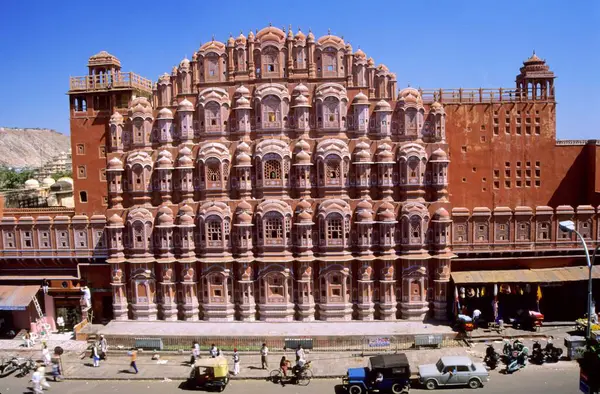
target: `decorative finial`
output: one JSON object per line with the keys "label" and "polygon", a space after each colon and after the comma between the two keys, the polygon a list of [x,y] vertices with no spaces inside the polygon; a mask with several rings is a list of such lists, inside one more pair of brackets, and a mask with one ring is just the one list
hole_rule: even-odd
{"label": "decorative finial", "polygon": [[408,83],[408,87],[411,87],[411,85],[409,81]]}
{"label": "decorative finial", "polygon": [[298,26],[298,31],[301,32],[301,28],[302,27]]}
{"label": "decorative finial", "polygon": [[328,28],[328,35],[331,35],[331,30],[332,29]]}
{"label": "decorative finial", "polygon": [[269,21],[269,27],[273,26],[272,25],[271,21],[270,23]]}
{"label": "decorative finial", "polygon": [[309,33],[313,32],[312,31],[310,27],[309,28]]}
{"label": "decorative finial", "polygon": [[215,41],[215,37],[213,33],[212,38],[213,43]]}
{"label": "decorative finial", "polygon": [[537,55],[536,54],[535,49],[533,49],[533,56]]}

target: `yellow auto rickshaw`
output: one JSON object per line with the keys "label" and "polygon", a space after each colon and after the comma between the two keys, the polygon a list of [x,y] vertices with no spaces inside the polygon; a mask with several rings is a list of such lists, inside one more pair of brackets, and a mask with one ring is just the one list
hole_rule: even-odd
{"label": "yellow auto rickshaw", "polygon": [[213,389],[220,392],[224,390],[229,381],[229,371],[227,359],[223,357],[213,358],[197,359],[192,368],[188,381],[188,387],[192,389],[202,388],[201,389],[209,390]]}

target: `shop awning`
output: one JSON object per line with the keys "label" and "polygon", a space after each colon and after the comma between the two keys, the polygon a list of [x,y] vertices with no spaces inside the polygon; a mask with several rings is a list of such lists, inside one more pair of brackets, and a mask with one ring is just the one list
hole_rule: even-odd
{"label": "shop awning", "polygon": [[[542,269],[526,269],[504,270],[491,270],[452,272],[451,276],[454,282],[458,284],[465,283],[543,283],[564,282],[588,280],[589,274],[589,270],[587,266],[578,266],[576,267],[566,267]],[[594,266],[592,273],[593,279],[600,279],[600,266]]]}
{"label": "shop awning", "polygon": [[15,285],[0,285],[0,310],[9,311],[24,311],[32,301],[32,299],[41,287],[38,285],[14,286]]}

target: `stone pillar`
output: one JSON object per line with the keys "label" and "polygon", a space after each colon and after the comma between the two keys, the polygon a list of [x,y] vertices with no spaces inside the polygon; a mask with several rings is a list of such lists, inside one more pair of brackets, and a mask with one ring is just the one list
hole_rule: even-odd
{"label": "stone pillar", "polygon": [[128,320],[128,308],[127,291],[122,268],[120,264],[112,264],[112,279],[111,284],[113,295],[113,316],[116,321],[124,321]]}
{"label": "stone pillar", "polygon": [[397,314],[396,285],[396,278],[394,264],[394,260],[388,260],[383,262],[383,267],[381,271],[379,283],[380,288],[379,293],[378,308],[380,320],[388,321],[392,320],[396,320]]}
{"label": "stone pillar", "polygon": [[303,321],[315,321],[315,305],[313,291],[312,265],[311,262],[305,262],[300,265],[298,272],[298,279],[296,283],[298,291],[298,299],[297,304],[298,316],[298,320]]}
{"label": "stone pillar", "polygon": [[184,320],[187,321],[199,321],[199,303],[197,293],[196,271],[194,262],[180,262],[181,268],[181,278],[180,287],[182,294],[179,307]]}
{"label": "stone pillar", "polygon": [[447,321],[448,318],[447,313],[448,291],[450,278],[451,264],[451,259],[437,259],[432,262],[432,265],[434,270],[433,277],[433,300],[432,304],[433,308],[433,316],[435,320],[443,321]]}
{"label": "stone pillar", "polygon": [[[237,308],[239,315],[241,321],[256,321],[256,304],[254,294],[254,282],[249,279],[243,279],[245,276],[243,275],[241,280],[237,281],[239,288],[239,296],[237,302]],[[250,271],[251,269],[250,265],[245,265],[246,271],[250,266]],[[251,271],[249,276],[245,277],[251,278]]]}
{"label": "stone pillar", "polygon": [[175,283],[169,282],[161,282],[162,297],[162,301],[160,305],[160,311],[164,320],[167,321],[178,321],[178,310],[176,300],[176,294]]}
{"label": "stone pillar", "polygon": [[[363,273],[363,277],[370,278],[366,280],[359,279],[357,283],[359,295],[358,296],[359,301],[357,305],[358,313],[358,319],[365,321],[370,321],[374,320],[375,305],[374,298],[374,288],[373,286],[374,282],[371,278],[370,270],[368,276]],[[369,264],[367,269],[371,268]]]}

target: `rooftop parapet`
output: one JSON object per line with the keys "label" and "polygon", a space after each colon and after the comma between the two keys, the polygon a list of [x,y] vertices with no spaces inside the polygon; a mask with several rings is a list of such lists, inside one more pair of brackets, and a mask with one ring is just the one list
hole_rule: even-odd
{"label": "rooftop parapet", "polygon": [[127,72],[123,73],[119,72],[114,74],[99,74],[83,76],[70,77],[69,92],[70,93],[89,91],[103,91],[113,89],[136,89],[143,92],[152,93],[152,81],[132,72]]}

